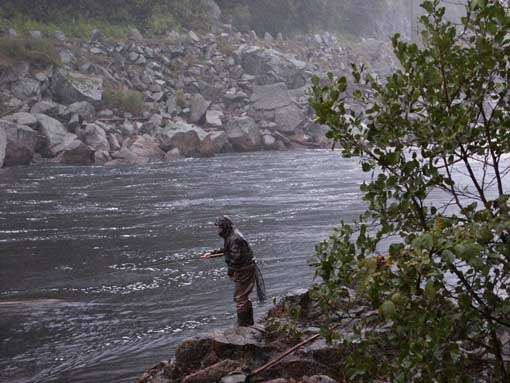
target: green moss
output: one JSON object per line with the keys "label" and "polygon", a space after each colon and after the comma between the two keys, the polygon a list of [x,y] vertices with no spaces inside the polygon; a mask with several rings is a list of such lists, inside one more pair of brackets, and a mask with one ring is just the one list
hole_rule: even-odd
{"label": "green moss", "polygon": [[106,86],[103,97],[105,103],[108,107],[120,109],[120,110],[134,114],[139,114],[143,111],[144,105],[144,98],[142,93],[137,91],[123,88],[114,88],[110,86]]}

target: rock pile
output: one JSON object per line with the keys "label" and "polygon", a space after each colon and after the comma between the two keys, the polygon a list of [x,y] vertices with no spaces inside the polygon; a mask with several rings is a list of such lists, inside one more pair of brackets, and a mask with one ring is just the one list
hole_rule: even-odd
{"label": "rock pile", "polygon": [[[172,360],[162,362],[145,372],[138,383],[171,383],[175,382],[194,383],[237,383],[244,382],[244,375],[255,370],[288,349],[292,345],[298,343],[300,339],[290,340],[275,330],[272,321],[283,315],[285,305],[300,306],[303,314],[301,325],[305,337],[317,333],[319,329],[313,326],[319,311],[311,302],[307,290],[297,290],[292,292],[268,313],[267,317],[252,327],[233,327],[222,330],[216,330],[202,336],[188,339],[179,345]],[[270,383],[289,383],[293,382],[314,383],[331,383],[345,379],[345,357],[347,353],[346,347],[339,342],[328,344],[320,338],[314,342],[307,345],[281,360],[278,364],[258,374],[255,381]],[[352,330],[352,325],[347,323],[340,331],[347,332]]]}
{"label": "rock pile", "polygon": [[[325,128],[312,123],[313,117],[307,105],[305,91],[313,74],[323,75],[327,70],[342,74],[348,61],[373,60],[381,74],[395,63],[386,46],[372,41],[351,45],[341,44],[330,34],[283,40],[283,36],[259,41],[255,33],[243,34],[233,31],[231,25],[223,25],[214,33],[200,35],[192,31],[185,33],[171,32],[157,41],[145,39],[137,29],[130,32],[126,41],[116,42],[108,39],[97,29],[88,41],[71,41],[60,32],[51,36],[58,49],[62,64],[58,66],[42,66],[25,62],[13,64],[0,59],[0,99],[6,112],[0,114],[0,164],[10,166],[44,162],[55,162],[67,164],[141,164],[192,156],[212,156],[217,153],[234,151],[281,150],[299,147],[318,147],[326,145]],[[141,113],[129,111],[129,105],[109,103],[112,92],[126,98],[125,103],[141,103]],[[371,46],[368,58],[362,46]]]}

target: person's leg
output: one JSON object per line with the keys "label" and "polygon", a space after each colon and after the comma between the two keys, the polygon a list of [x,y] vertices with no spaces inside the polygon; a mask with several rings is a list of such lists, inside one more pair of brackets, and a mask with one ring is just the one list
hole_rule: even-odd
{"label": "person's leg", "polygon": [[254,324],[253,315],[253,309],[251,301],[249,300],[249,296],[255,285],[255,267],[251,265],[240,271],[236,272],[235,288],[234,293],[234,300],[236,304],[238,324],[240,326],[250,326]]}

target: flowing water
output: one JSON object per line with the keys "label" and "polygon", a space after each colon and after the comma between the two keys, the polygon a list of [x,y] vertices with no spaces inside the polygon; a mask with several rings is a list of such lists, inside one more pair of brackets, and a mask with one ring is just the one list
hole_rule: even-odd
{"label": "flowing water", "polygon": [[[325,238],[341,220],[351,221],[363,210],[359,189],[363,177],[355,160],[347,160],[330,151],[302,151],[222,155],[209,159],[193,159],[146,166],[112,167],[33,167],[0,169],[0,378],[1,382],[132,382],[148,368],[162,360],[171,358],[177,344],[185,338],[216,328],[230,325],[236,320],[231,288],[222,259],[196,260],[202,252],[223,245],[212,223],[221,214],[231,215],[252,246],[265,277],[268,296],[281,296],[291,289],[310,286],[314,272],[307,264],[318,241]],[[272,304],[269,298],[267,303],[255,305],[256,317],[260,317]]]}

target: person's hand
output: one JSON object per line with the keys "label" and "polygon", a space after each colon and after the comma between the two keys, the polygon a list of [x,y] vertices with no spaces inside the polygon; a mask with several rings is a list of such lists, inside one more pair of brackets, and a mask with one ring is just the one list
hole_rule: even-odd
{"label": "person's hand", "polygon": [[212,255],[212,253],[208,252],[204,254],[199,258],[205,259],[210,258]]}

